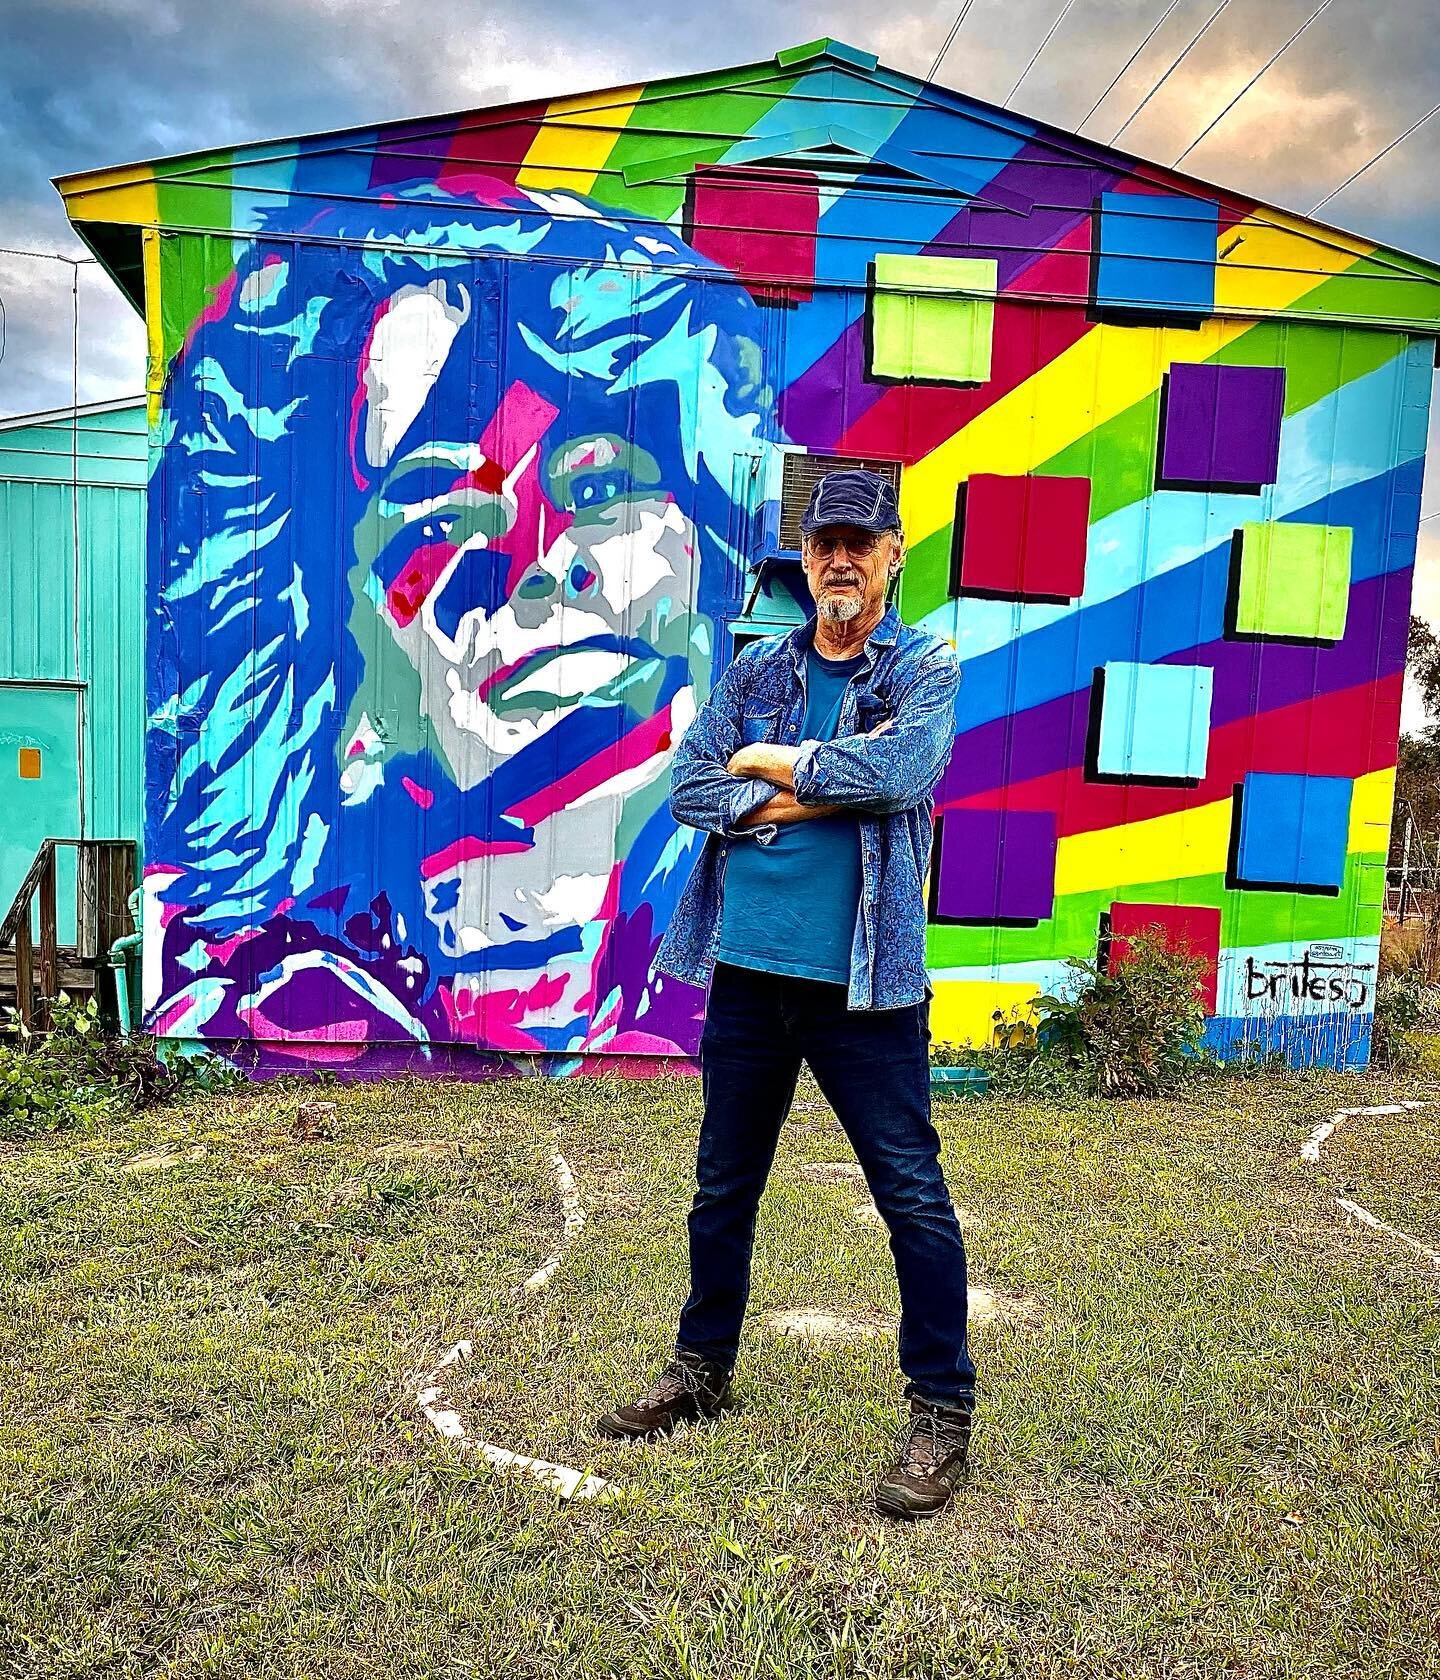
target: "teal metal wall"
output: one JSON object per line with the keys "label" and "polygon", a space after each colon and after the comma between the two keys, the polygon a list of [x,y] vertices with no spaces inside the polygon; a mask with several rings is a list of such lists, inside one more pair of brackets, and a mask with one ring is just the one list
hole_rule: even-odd
{"label": "teal metal wall", "polygon": [[[0,420],[0,678],[14,710],[26,685],[69,685],[80,698],[79,810],[86,835],[141,838],[144,695],[143,638],[145,500],[147,441],[143,400]],[[8,863],[0,868],[0,914],[18,885]],[[0,789],[16,765],[0,765]]]}

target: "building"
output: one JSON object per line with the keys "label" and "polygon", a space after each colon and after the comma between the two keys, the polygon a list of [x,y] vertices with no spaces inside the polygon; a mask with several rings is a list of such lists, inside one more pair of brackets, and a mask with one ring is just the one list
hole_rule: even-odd
{"label": "building", "polygon": [[[147,432],[143,397],[0,420],[0,812],[0,922],[47,837],[140,840],[143,807],[145,498]],[[74,856],[68,851],[60,858],[59,933],[63,944],[75,943]]]}
{"label": "building", "polygon": [[930,938],[936,1037],[980,1042],[1078,956],[1123,957],[1127,936],[1156,920],[1206,953],[1212,1042],[1282,1047],[1293,1060],[1360,1064],[1368,1053],[1409,597],[1440,294],[1436,267],[880,66],[871,55],[824,39],[740,69],[97,171],[58,182],[74,225],[148,321],[150,423],[145,993],[154,1029],[280,1065],[644,1071],[695,1049],[700,996],[651,973],[650,958],[696,851],[665,808],[670,749],[738,642],[799,615],[794,522],[813,474],[861,458],[897,475],[911,545],[901,611],[956,642],[965,668],[954,758],[940,790]]}

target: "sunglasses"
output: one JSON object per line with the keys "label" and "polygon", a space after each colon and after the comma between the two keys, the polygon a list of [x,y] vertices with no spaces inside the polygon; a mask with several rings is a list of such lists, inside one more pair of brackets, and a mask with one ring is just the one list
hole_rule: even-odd
{"label": "sunglasses", "polygon": [[811,535],[804,539],[810,553],[822,559],[830,557],[842,549],[849,555],[860,559],[874,553],[880,539],[878,534],[866,533],[847,537],[824,535]]}

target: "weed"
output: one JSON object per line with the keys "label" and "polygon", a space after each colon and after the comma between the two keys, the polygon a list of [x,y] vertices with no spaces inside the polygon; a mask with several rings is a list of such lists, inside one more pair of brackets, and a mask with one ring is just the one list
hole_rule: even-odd
{"label": "weed", "polygon": [[189,1091],[218,1093],[239,1084],[240,1076],[217,1056],[160,1058],[157,1039],[141,1031],[119,1036],[105,1032],[95,999],[79,1004],[62,992],[51,1008],[51,1030],[39,1034],[23,1024],[12,1010],[7,1041],[0,1039],[0,1138],[13,1140],[92,1125],[109,1118],[173,1102]]}

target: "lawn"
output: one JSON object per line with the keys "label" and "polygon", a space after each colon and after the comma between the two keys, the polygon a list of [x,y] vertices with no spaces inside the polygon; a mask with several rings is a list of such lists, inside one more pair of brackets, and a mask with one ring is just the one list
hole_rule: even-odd
{"label": "lawn", "polygon": [[[1440,1067],[1416,1074],[1226,1079],[1180,1101],[1061,1106],[993,1100],[944,1107],[945,1165],[968,1232],[973,1278],[1001,1310],[975,1329],[983,1391],[972,1478],[945,1519],[908,1529],[875,1516],[869,1498],[901,1414],[891,1337],[819,1342],[776,1333],[767,1315],[804,1308],[882,1322],[898,1308],[885,1240],[853,1178],[805,1170],[852,1158],[828,1110],[810,1088],[789,1125],[762,1214],[739,1412],[652,1446],[602,1441],[590,1420],[663,1359],[685,1286],[682,1243],[700,1095],[696,1081],[248,1088],[102,1131],[0,1151],[0,1672],[29,1677],[533,1676],[1394,1675],[1440,1672],[1440,1268],[1344,1214],[1340,1193],[1433,1246],[1440,1240],[1440,1110],[1348,1120],[1308,1166],[1299,1146],[1339,1106],[1440,1097]],[[615,1497],[568,1501],[439,1437],[414,1407],[420,1377],[461,1334],[475,1347],[446,1394],[469,1427],[494,1443],[603,1476]],[[570,1163],[586,1219],[543,1291],[516,1290],[561,1240],[554,1149]],[[336,1138],[304,1143],[291,1134],[298,1102],[317,1094],[340,1105]]]}

